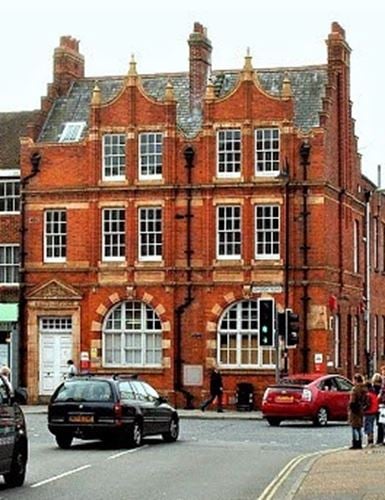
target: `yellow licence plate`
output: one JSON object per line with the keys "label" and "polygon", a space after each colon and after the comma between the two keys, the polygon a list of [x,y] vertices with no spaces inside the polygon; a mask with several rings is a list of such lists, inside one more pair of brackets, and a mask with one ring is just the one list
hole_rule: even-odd
{"label": "yellow licence plate", "polygon": [[94,422],[94,418],[93,415],[73,415],[69,416],[69,422],[76,423],[92,423]]}
{"label": "yellow licence plate", "polygon": [[278,403],[292,403],[294,401],[294,397],[292,396],[276,396],[275,401]]}

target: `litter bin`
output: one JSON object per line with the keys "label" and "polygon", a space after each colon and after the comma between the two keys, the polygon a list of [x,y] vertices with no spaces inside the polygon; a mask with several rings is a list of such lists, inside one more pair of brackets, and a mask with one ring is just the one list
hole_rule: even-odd
{"label": "litter bin", "polygon": [[254,408],[254,386],[250,383],[237,383],[236,400],[236,405],[237,411],[252,411]]}

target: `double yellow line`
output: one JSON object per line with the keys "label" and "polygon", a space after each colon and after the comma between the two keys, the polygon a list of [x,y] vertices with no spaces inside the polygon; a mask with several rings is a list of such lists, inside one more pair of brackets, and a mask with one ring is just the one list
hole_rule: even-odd
{"label": "double yellow line", "polygon": [[336,448],[338,449],[333,449],[319,452],[315,452],[301,455],[293,458],[280,472],[271,482],[265,489],[262,493],[257,500],[270,500],[274,499],[274,496],[282,485],[287,479],[294,469],[302,462],[307,459],[314,457],[321,456],[325,454],[331,453],[345,449],[346,448]]}

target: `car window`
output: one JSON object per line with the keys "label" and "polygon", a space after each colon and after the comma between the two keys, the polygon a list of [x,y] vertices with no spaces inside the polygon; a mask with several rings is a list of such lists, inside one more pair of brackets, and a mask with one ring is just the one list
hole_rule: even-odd
{"label": "car window", "polygon": [[148,399],[146,391],[141,382],[136,381],[132,381],[131,384],[134,390],[134,392],[137,400],[138,399],[140,401],[147,401]]}
{"label": "car window", "polygon": [[338,388],[338,390],[346,392],[350,392],[352,390],[353,384],[349,381],[348,380],[341,377],[336,377],[336,381]]}
{"label": "car window", "polygon": [[289,377],[281,379],[280,384],[295,385],[306,385],[310,384],[313,380],[314,379],[302,378],[290,378]]}
{"label": "car window", "polygon": [[148,384],[144,382],[142,384],[148,396],[148,399],[153,402],[158,400],[159,399],[159,395],[155,389],[153,388]]}
{"label": "car window", "polygon": [[121,399],[135,399],[135,392],[130,382],[126,381],[123,381],[119,383],[119,390]]}
{"label": "car window", "polygon": [[106,381],[99,380],[85,381],[78,380],[76,381],[69,381],[64,383],[59,389],[53,400],[56,401],[84,401],[88,402],[97,401],[112,401],[113,397],[110,384]]}
{"label": "car window", "polygon": [[319,385],[320,390],[327,391],[334,391],[334,392],[338,391],[338,388],[334,378],[327,378],[329,379],[322,380]]}

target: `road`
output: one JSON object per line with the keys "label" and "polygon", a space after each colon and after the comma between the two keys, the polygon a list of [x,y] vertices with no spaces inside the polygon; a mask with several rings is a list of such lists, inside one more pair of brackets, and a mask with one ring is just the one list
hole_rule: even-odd
{"label": "road", "polygon": [[331,425],[325,428],[315,428],[311,424],[289,423],[274,429],[261,420],[219,420],[185,419],[181,420],[181,436],[177,443],[168,444],[157,438],[147,439],[143,447],[136,449],[113,448],[96,441],[86,442],[75,440],[71,450],[59,450],[46,427],[46,416],[41,414],[27,415],[30,446],[30,458],[26,483],[24,487],[12,490],[0,485],[0,499],[59,500],[105,500],[109,498],[116,500],[208,500],[256,500],[270,482],[292,458],[308,453],[346,446],[350,440],[350,428],[343,424]]}

